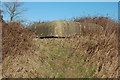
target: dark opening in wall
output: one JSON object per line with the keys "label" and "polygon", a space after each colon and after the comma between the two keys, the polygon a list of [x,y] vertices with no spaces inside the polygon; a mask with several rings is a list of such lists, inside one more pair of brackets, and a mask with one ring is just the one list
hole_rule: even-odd
{"label": "dark opening in wall", "polygon": [[40,39],[51,38],[69,38],[67,37],[63,37],[51,36],[43,36],[45,37],[40,37]]}

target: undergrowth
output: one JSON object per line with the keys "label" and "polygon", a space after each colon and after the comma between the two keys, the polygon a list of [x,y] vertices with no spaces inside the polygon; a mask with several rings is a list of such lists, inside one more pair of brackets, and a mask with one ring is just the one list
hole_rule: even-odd
{"label": "undergrowth", "polygon": [[3,23],[3,45],[2,43],[3,49],[3,59],[4,57],[3,64],[3,77],[7,77],[20,78],[20,77],[25,78],[115,78],[119,77],[118,70],[119,70],[118,61],[118,23],[108,18],[100,17],[91,18],[87,17],[87,18],[78,19],[73,21],[88,23],[92,23],[100,25],[105,29],[103,30],[102,30],[100,34],[96,34],[96,32],[89,32],[88,34],[86,30],[85,35],[76,35],[72,37],[68,38],[63,38],[41,39],[33,37],[34,35],[35,37],[34,33],[32,33],[27,29],[26,29],[19,24],[15,23]]}

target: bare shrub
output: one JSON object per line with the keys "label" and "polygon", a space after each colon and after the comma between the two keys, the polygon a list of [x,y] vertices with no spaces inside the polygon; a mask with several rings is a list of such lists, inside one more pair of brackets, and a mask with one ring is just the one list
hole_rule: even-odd
{"label": "bare shrub", "polygon": [[23,27],[23,26],[17,23],[7,23],[3,22],[2,25],[2,37],[3,45],[2,43],[3,47],[2,50],[3,48],[3,58],[5,58],[5,56],[19,54],[23,53],[21,52],[24,51],[28,50],[30,46],[31,46],[29,42],[30,42],[31,39],[32,41],[32,33],[30,33],[28,29]]}

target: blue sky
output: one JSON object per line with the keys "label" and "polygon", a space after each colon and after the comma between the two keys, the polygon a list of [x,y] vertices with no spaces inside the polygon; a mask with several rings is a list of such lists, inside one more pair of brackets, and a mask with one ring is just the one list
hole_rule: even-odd
{"label": "blue sky", "polygon": [[[24,2],[24,6],[22,6],[28,10],[23,14],[24,18],[25,19],[29,21],[50,21],[57,20],[72,19],[74,17],[78,17],[93,16],[99,16],[110,17],[117,20],[118,16],[118,3],[116,2]],[[5,19],[8,19],[7,15],[5,15]]]}
{"label": "blue sky", "polygon": [[[120,0],[18,0],[20,2],[118,2]],[[0,0],[3,2],[12,2],[17,1],[15,0]]]}

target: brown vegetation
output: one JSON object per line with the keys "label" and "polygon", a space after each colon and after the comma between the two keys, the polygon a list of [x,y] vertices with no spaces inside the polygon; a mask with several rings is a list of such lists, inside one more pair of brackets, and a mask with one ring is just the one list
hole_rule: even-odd
{"label": "brown vegetation", "polygon": [[[87,47],[86,51],[87,51],[88,60],[93,62],[93,63],[97,62],[96,63],[98,66],[98,72],[96,74],[97,77],[118,77],[120,76],[118,71],[119,71],[118,59],[119,55],[118,53],[119,53],[118,49],[119,45],[118,41],[119,35],[118,37],[119,33],[119,30],[118,23],[114,21],[109,18],[105,17],[97,17],[91,18],[87,17],[85,18],[74,20],[78,22],[93,23],[100,25],[104,28],[104,32],[100,35],[96,35],[94,32],[94,36],[89,37],[88,35],[89,39],[86,44],[85,46]],[[88,39],[84,37],[85,41],[86,40]],[[85,50],[85,48],[82,49]],[[93,42],[90,41],[92,40]],[[93,55],[91,56],[88,55]],[[92,44],[93,43],[95,44]]]}
{"label": "brown vegetation", "polygon": [[93,23],[99,25],[100,25],[104,28],[105,32],[104,34],[106,35],[110,35],[115,32],[116,35],[118,28],[117,30],[118,26],[117,28],[118,24],[118,23],[114,21],[107,17],[84,17],[86,18],[82,18],[78,19],[80,18],[73,20],[76,22],[80,22],[89,23]]}
{"label": "brown vegetation", "polygon": [[[118,50],[118,45],[119,47],[118,40],[118,23],[117,23],[113,21],[108,18],[101,17],[97,17],[95,18],[87,18],[77,19],[77,22],[92,23],[97,24],[103,27],[104,31],[100,34],[96,34],[96,32],[84,33],[87,35],[77,35],[70,38],[60,39],[43,39],[33,38],[34,35],[21,25],[17,23],[2,23],[3,27],[3,56],[4,60],[3,61],[3,77],[14,77],[18,78],[19,77],[28,78],[32,77],[33,78],[60,78],[70,78],[74,77],[81,78],[117,78],[120,76],[118,72],[120,68],[118,64],[118,55],[119,57]],[[13,55],[16,55],[16,57],[12,58]],[[32,46],[33,43],[36,46]],[[23,56],[17,56],[19,55],[25,55]],[[26,51],[30,50],[29,51],[29,52]]]}
{"label": "brown vegetation", "polygon": [[2,25],[2,43],[3,47],[2,45],[3,49],[2,48],[3,56],[3,60],[6,56],[10,55],[14,55],[18,54],[22,55],[22,51],[24,51],[28,50],[31,45],[30,44],[31,39],[32,41],[33,34],[26,28],[25,28],[21,25],[17,23],[7,23],[3,22]]}

